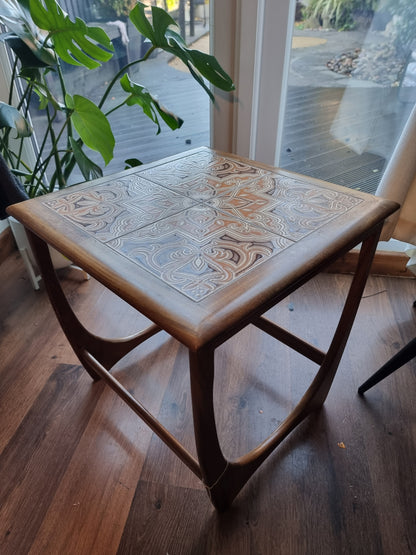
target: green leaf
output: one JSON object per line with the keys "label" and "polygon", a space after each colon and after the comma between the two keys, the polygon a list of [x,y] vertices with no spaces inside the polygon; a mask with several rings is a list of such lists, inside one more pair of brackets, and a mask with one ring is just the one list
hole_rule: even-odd
{"label": "green leaf", "polygon": [[18,3],[27,11],[29,11],[30,7],[30,0],[17,0]]}
{"label": "green leaf", "polygon": [[223,90],[230,91],[234,90],[234,85],[230,77],[221,66],[215,57],[197,50],[187,50],[187,54],[189,57],[190,63],[211,83],[215,86]]}
{"label": "green leaf", "polygon": [[141,85],[132,82],[127,74],[126,74],[121,78],[120,83],[125,91],[129,93],[129,97],[125,101],[127,105],[131,106],[136,104],[142,107],[143,111],[158,127],[157,134],[161,131],[158,114],[169,127],[173,130],[180,128],[183,124],[183,120],[162,106],[155,97],[152,96],[146,88]]}
{"label": "green leaf", "polygon": [[0,128],[8,127],[16,129],[18,137],[28,137],[32,135],[32,129],[28,122],[16,108],[10,105],[0,101]]}
{"label": "green leaf", "polygon": [[78,141],[77,141],[72,137],[70,137],[70,142],[73,153],[76,161],[80,169],[85,180],[89,180],[104,176],[101,168],[90,159],[87,156],[82,149]]}
{"label": "green leaf", "polygon": [[62,10],[55,0],[36,0],[30,0],[30,8],[34,22],[42,29],[47,31],[58,55],[66,62],[73,65],[81,65],[89,69],[99,67],[101,63],[111,59],[114,48],[107,34],[99,27],[89,27],[82,19],[76,18],[74,22]]}
{"label": "green leaf", "polygon": [[32,173],[30,173],[26,171],[14,168],[10,168],[10,171],[17,177],[22,181],[24,181],[24,180],[20,178],[25,178],[25,180],[29,180],[32,176]]}
{"label": "green leaf", "polygon": [[155,6],[152,6],[152,20],[156,41],[159,44],[163,44],[167,42],[166,35],[167,30],[171,27],[179,29],[177,22],[164,10]]}
{"label": "green leaf", "polygon": [[[41,68],[47,66],[48,64],[35,54],[34,49],[29,48],[29,46],[22,39],[11,33],[7,33],[0,38],[9,45],[19,59],[21,63],[22,68]],[[53,63],[55,60],[53,57]]]}
{"label": "green leaf", "polygon": [[137,167],[143,164],[141,161],[135,158],[125,159],[125,165],[126,163],[125,169],[129,169],[135,167]]}
{"label": "green leaf", "polygon": [[[137,2],[137,4],[131,11],[129,15],[131,21],[142,35],[150,40],[154,46],[161,48],[169,46],[166,34],[169,28],[173,27],[179,29],[175,20],[166,12],[162,9],[152,5],[151,12],[151,21],[147,19],[145,11],[147,7],[142,2]],[[177,35],[183,40],[180,36],[180,34]]]}
{"label": "green leaf", "polygon": [[153,29],[152,25],[145,15],[145,10],[146,6],[142,3],[138,2],[136,6],[131,11],[129,15],[130,19],[137,29],[143,36],[147,38],[155,45],[156,40],[156,36]]}
{"label": "green leaf", "polygon": [[205,90],[213,101],[214,99],[213,95],[204,81],[204,78],[217,87],[225,91],[231,91],[235,88],[231,78],[223,69],[218,62],[215,57],[196,50],[189,49],[180,34],[174,29],[179,29],[176,23],[167,12],[160,8],[152,5],[152,22],[147,19],[145,11],[146,6],[139,1],[130,13],[130,19],[141,34],[151,41],[154,47],[160,48],[178,57],[188,68],[193,77]]}
{"label": "green leaf", "polygon": [[106,165],[112,160],[115,141],[109,122],[103,113],[93,102],[86,98],[78,95],[71,96],[67,93],[65,100],[67,107],[72,110],[71,119],[75,128],[83,142],[91,149],[99,152],[103,158]]}
{"label": "green leaf", "polygon": [[56,58],[54,52],[45,45],[45,37],[41,34],[39,29],[34,23],[25,3],[17,1],[13,3],[9,0],[0,0],[0,21],[12,32],[2,36],[2,41],[9,36],[17,37],[23,41],[34,56],[47,65],[56,65]]}
{"label": "green leaf", "polygon": [[39,109],[44,111],[47,107],[50,103],[55,111],[65,111],[65,105],[59,102],[53,95],[51,90],[39,80],[32,79],[33,88],[33,92],[36,93],[39,99]]}

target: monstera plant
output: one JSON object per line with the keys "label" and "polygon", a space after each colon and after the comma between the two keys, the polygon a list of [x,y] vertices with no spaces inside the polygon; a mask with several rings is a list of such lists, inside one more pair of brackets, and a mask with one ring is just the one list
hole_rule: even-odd
{"label": "monstera plant", "polygon": [[[112,59],[114,48],[103,28],[88,25],[80,18],[71,19],[54,0],[0,0],[0,21],[6,29],[0,39],[8,44],[14,54],[8,99],[0,103],[0,151],[8,166],[23,185],[29,198],[71,185],[71,175],[75,167],[79,168],[85,181],[103,175],[102,167],[91,160],[89,149],[99,152],[105,166],[113,157],[115,142],[108,115],[126,105],[134,109],[141,109],[154,123],[158,133],[162,121],[174,130],[182,125],[182,120],[163,107],[145,86],[131,80],[128,71],[131,66],[144,62],[157,49],[161,49],[177,57],[186,64],[192,76],[213,100],[210,84],[225,91],[231,91],[234,87],[231,79],[213,56],[190,48],[186,45],[174,20],[165,10],[154,6],[147,18],[147,7],[139,1],[130,12],[129,18],[134,27],[150,44],[145,56],[130,62],[114,74],[96,102],[72,91],[64,79],[63,64],[82,66],[92,72]],[[46,131],[40,139],[34,163],[30,164],[23,157],[23,143],[31,138],[32,132],[28,117],[29,101],[36,94],[40,109],[45,113]],[[124,95],[116,106],[112,106],[108,101],[116,82],[120,84]],[[50,88],[50,73],[57,75],[58,90]],[[139,160],[129,160],[128,165],[139,165]]]}

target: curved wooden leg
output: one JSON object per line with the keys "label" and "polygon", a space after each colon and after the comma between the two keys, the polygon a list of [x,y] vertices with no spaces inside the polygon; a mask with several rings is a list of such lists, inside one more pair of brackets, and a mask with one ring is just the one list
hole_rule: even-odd
{"label": "curved wooden leg", "polygon": [[85,356],[85,352],[89,353],[107,369],[109,369],[129,352],[147,339],[161,330],[158,326],[154,325],[135,335],[120,339],[105,339],[91,333],[82,325],[74,313],[65,296],[54,269],[47,244],[27,229],[28,236],[39,266],[50,301],[65,334],[74,351],[82,364],[94,380],[101,378],[90,362],[89,357]]}
{"label": "curved wooden leg", "polygon": [[312,404],[314,408],[318,408],[324,403],[334,378],[348,339],[358,310],[376,250],[382,226],[381,224],[362,244],[355,274],[348,293],[340,319],[330,346],[321,366],[319,371],[306,394],[311,396],[313,400]]}
{"label": "curved wooden leg", "polygon": [[356,315],[377,244],[381,225],[363,242],[356,272],[350,288],[340,320],[327,354],[322,352],[312,346],[258,317],[253,319],[254,324],[291,346],[320,365],[318,373],[299,403],[280,426],[260,445],[235,461],[227,461],[223,454],[219,443],[215,421],[213,394],[214,376],[214,352],[216,347],[227,339],[230,331],[196,351],[190,351],[191,390],[195,436],[199,465],[189,453],[109,374],[108,370],[121,358],[136,346],[160,330],[157,326],[153,326],[138,335],[118,340],[103,339],[87,331],[75,316],[62,290],[52,265],[47,245],[35,235],[28,233],[43,276],[51,302],[64,331],[81,362],[95,380],[102,376],[136,413],[145,420],[204,483],[213,504],[219,510],[226,509],[254,472],[283,440],[308,414],[322,405],[329,391]]}
{"label": "curved wooden leg", "polygon": [[213,395],[214,375],[214,349],[208,349],[195,352],[190,351],[189,355],[190,365],[191,390],[195,440],[202,480],[214,506],[220,510],[228,505],[226,491],[223,496],[221,491],[217,491],[214,486],[223,482],[223,477],[228,465],[222,453],[219,443],[215,422]]}
{"label": "curved wooden leg", "polygon": [[[206,346],[198,351],[190,353],[191,386],[195,439],[202,478],[213,505],[221,511],[227,508],[251,476],[274,450],[288,435],[301,422],[313,411],[321,407],[326,398],[332,383],[354,321],[369,272],[379,236],[379,230],[363,242],[355,276],[352,281],[338,325],[327,353],[323,353],[295,337],[284,334],[285,341],[316,362],[320,363],[320,368],[307,391],[294,409],[277,429],[260,445],[235,461],[227,461],[222,453],[217,434],[215,419],[213,397],[214,367],[214,348]],[[258,318],[252,322],[277,338],[282,331],[276,326],[274,334],[274,325]]]}

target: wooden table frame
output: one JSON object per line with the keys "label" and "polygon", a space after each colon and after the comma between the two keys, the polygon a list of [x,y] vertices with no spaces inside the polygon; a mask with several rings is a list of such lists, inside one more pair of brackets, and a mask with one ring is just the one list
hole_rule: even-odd
{"label": "wooden table frame", "polygon": [[[64,332],[79,359],[94,380],[103,379],[144,422],[158,435],[204,484],[214,506],[219,510],[225,510],[251,476],[282,441],[307,415],[321,406],[326,398],[335,375],[358,309],[385,217],[398,208],[396,204],[378,199],[376,208],[366,224],[347,234],[345,239],[329,253],[313,259],[302,271],[297,271],[295,280],[286,282],[271,295],[249,303],[241,314],[219,328],[200,335],[201,339],[178,328],[176,336],[189,350],[191,392],[197,460],[174,437],[138,400],[134,398],[110,372],[111,368],[130,351],[162,329],[171,332],[168,322],[158,322],[157,316],[151,319],[157,323],[134,336],[112,340],[101,338],[89,332],[78,320],[66,298],[52,265],[46,240],[50,234],[44,232],[42,225],[37,225],[22,205],[15,205],[10,211],[26,225],[28,234],[39,265],[50,300]],[[278,427],[265,441],[245,455],[234,461],[228,461],[224,456],[219,442],[215,423],[213,394],[215,349],[251,323],[320,366],[316,376],[298,404]],[[357,266],[337,328],[327,352],[322,351],[266,319],[263,314],[359,243],[362,244]],[[104,273],[101,266],[92,263],[84,269],[131,304],[131,293],[121,294],[119,284],[112,287],[112,278]],[[61,247],[66,256],[71,255],[66,247]],[[54,248],[60,248],[60,242],[55,240]],[[84,260],[74,259],[81,266]],[[142,310],[149,317],[149,310]]]}

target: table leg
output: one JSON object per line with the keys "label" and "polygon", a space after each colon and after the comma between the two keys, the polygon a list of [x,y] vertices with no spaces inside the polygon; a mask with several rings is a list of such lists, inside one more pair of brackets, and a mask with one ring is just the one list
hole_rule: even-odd
{"label": "table leg", "polygon": [[[370,269],[377,244],[381,227],[376,232],[365,240],[362,245],[355,275],[351,284],[339,322],[327,353],[321,352],[297,338],[285,332],[283,337],[286,343],[321,366],[307,391],[294,409],[277,429],[260,445],[235,461],[226,461],[219,443],[215,421],[213,397],[214,371],[214,347],[206,346],[195,352],[190,352],[191,388],[196,447],[203,481],[212,502],[218,510],[225,510],[255,471],[296,426],[300,423],[313,411],[321,407],[326,398],[332,383],[354,321]],[[257,317],[254,323],[278,339],[282,330],[276,326],[276,334],[272,323],[265,324]]]}
{"label": "table leg", "polygon": [[90,333],[81,324],[72,310],[62,290],[52,265],[47,245],[35,235],[28,232],[50,299],[64,332],[81,362],[94,379],[103,378],[123,399],[161,438],[195,474],[203,480],[213,505],[220,511],[227,508],[254,472],[284,439],[308,414],[322,405],[328,393],[352,327],[370,269],[381,229],[380,225],[363,243],[357,267],[340,320],[327,354],[319,351],[298,338],[280,330],[260,317],[253,318],[253,322],[265,331],[286,343],[320,365],[319,370],[312,383],[298,404],[281,425],[260,445],[235,461],[227,461],[222,452],[218,438],[215,420],[213,396],[214,376],[214,349],[231,335],[228,329],[223,338],[216,338],[212,345],[206,345],[195,351],[190,351],[190,368],[192,401],[195,436],[199,465],[193,458],[154,417],[149,414],[109,373],[108,369],[133,348],[159,331],[156,325],[135,336],[118,340],[107,340]]}
{"label": "table leg", "polygon": [[89,357],[84,354],[89,353],[107,369],[109,369],[129,352],[147,339],[161,330],[156,324],[135,335],[119,339],[105,339],[89,332],[78,320],[67,300],[54,270],[47,244],[34,234],[26,230],[39,266],[50,301],[65,334],[74,351],[82,364],[94,380],[101,378],[92,365]]}

